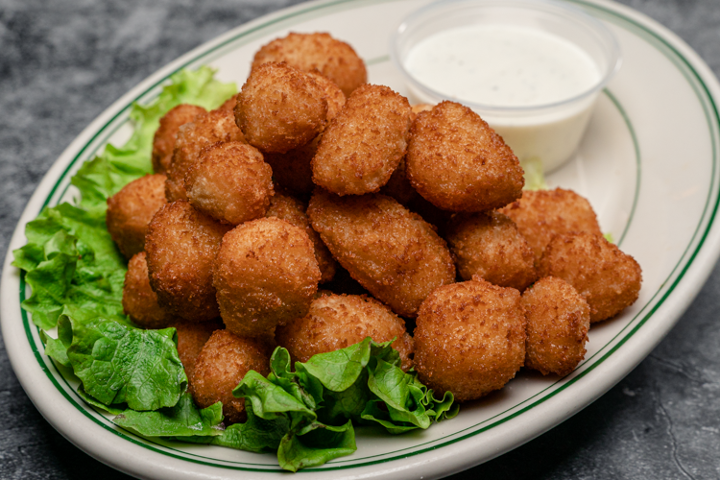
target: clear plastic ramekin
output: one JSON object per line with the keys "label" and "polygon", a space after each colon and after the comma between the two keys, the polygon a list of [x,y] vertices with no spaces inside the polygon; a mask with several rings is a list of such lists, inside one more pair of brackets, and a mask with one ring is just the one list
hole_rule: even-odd
{"label": "clear plastic ramekin", "polygon": [[[404,75],[410,91],[410,100],[414,103],[437,103],[444,100],[456,101],[473,109],[498,132],[521,160],[540,159],[546,172],[556,169],[568,160],[577,148],[588,123],[598,95],[621,66],[620,48],[613,34],[600,22],[581,10],[563,2],[551,0],[442,0],[415,11],[401,22],[391,39],[391,57],[397,69]],[[471,25],[520,27],[535,29],[568,41],[583,50],[595,63],[600,73],[600,80],[582,93],[553,103],[531,106],[493,106],[474,103],[460,98],[453,98],[421,83],[408,72],[405,63],[410,52],[417,43],[432,35],[447,30]]]}

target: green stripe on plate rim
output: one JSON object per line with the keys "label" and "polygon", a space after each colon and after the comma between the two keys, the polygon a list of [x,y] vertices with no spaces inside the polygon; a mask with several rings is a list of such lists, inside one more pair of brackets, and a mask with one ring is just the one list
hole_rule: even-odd
{"label": "green stripe on plate rim", "polygon": [[[716,187],[717,157],[718,109],[707,87],[698,73],[686,58],[664,39],[637,22],[609,9],[580,0],[565,0],[594,11],[596,16],[638,33],[667,57],[684,76],[695,92],[703,108],[709,128],[713,154],[711,182],[703,214],[693,235],[680,260],[661,287],[638,313],[617,335],[592,357],[583,362],[576,373],[549,386],[542,391],[494,417],[440,439],[411,447],[413,451],[386,452],[383,456],[404,452],[398,456],[360,463],[356,460],[336,461],[323,468],[311,469],[305,471],[346,469],[386,462],[415,455],[471,437],[516,417],[557,394],[598,366],[629,339],[652,315],[664,302],[684,276],[704,243],[717,213],[720,197],[716,195],[714,202],[711,196]],[[67,400],[87,417],[107,430],[133,443],[168,456],[206,465],[252,471],[283,471],[277,468],[251,468],[262,464],[239,463],[235,465],[221,464],[222,460],[214,459],[210,462],[184,456],[191,455],[201,458],[209,458],[184,452],[183,456],[158,448],[146,440],[119,429],[98,413],[91,414],[85,406],[80,404],[68,382],[52,362],[46,363],[47,358],[38,348],[38,329],[32,327],[25,311],[21,310],[24,327],[35,356],[42,369]],[[134,101],[140,101],[159,90],[160,85],[171,75],[182,69],[202,60],[206,62],[211,54],[221,49],[240,46],[236,42],[255,32],[272,33],[267,28],[290,19],[296,20],[311,15],[327,14],[328,9],[354,9],[358,3],[366,4],[383,3],[379,1],[366,2],[351,0],[342,0],[320,5],[316,5],[276,18],[240,33],[187,61],[166,77],[158,81],[136,97]],[[53,187],[43,206],[47,206],[61,184],[78,160],[85,155],[90,145],[115,122],[115,129],[105,135],[101,144],[127,121],[128,104],[113,116],[83,147],[74,158]],[[606,92],[615,105],[619,108],[631,131],[637,154],[639,155],[637,142],[631,124],[614,96]],[[26,297],[24,276],[20,278],[20,301]],[[72,392],[72,397],[57,381],[56,375],[60,377]],[[638,199],[640,166],[638,162],[638,176],[633,211]],[[631,220],[620,238],[625,238]],[[487,423],[507,413],[509,414],[493,422]],[[689,252],[696,241],[695,250]],[[165,449],[177,450],[163,445]],[[677,272],[675,279],[669,282]],[[554,391],[547,391],[557,386]]]}

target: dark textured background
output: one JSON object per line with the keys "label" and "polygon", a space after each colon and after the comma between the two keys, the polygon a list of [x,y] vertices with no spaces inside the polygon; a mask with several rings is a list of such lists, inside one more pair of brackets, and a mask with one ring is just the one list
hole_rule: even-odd
{"label": "dark textured background", "polygon": [[[97,0],[0,0],[0,252],[4,252],[24,206],[47,169],[83,128],[125,92],[171,60],[223,32],[263,14],[299,2],[295,0],[208,0],[202,1],[144,0],[109,1]],[[720,309],[720,269],[717,265],[707,284],[675,328],[645,361],[608,393],[574,417],[526,445],[453,478],[532,479],[614,479],[618,478],[679,479],[720,479],[720,323],[716,315]],[[4,347],[0,344],[0,461],[0,479],[63,479],[100,478],[106,480],[129,478],[103,465],[74,447],[44,421],[21,388],[10,367]],[[720,75],[720,0],[621,0],[667,26],[691,45],[716,73]]]}

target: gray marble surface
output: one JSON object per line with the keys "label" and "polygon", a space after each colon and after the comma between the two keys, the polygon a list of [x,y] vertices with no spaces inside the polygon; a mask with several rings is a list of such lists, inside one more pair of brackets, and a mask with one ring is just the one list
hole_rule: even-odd
{"label": "gray marble surface", "polygon": [[[223,32],[263,14],[299,2],[295,0],[181,0],[0,0],[0,252],[5,252],[13,230],[28,199],[51,164],[83,128],[127,90],[176,57]],[[532,479],[615,479],[619,478],[678,479],[720,479],[720,266],[716,266],[706,285],[673,330],[645,361],[608,393],[569,420],[526,445],[453,478]],[[0,479],[33,479],[128,478],[84,454],[56,432],[39,414],[21,388],[9,364],[4,345],[0,344],[0,461]],[[720,0],[621,0],[677,32],[720,76]]]}

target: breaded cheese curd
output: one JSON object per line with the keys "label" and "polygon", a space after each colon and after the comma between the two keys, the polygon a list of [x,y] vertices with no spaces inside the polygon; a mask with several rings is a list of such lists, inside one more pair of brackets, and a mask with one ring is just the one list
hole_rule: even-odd
{"label": "breaded cheese curd", "polygon": [[411,122],[411,110],[407,99],[385,86],[373,85],[363,85],[354,91],[339,114],[331,122],[323,134],[312,162],[313,182],[331,192],[341,195],[360,195],[377,191],[386,184],[405,154]]}
{"label": "breaded cheese curd", "polygon": [[502,207],[520,197],[524,183],[523,170],[513,152],[485,121],[471,109],[454,102],[445,101],[435,106],[431,111],[421,112],[413,123],[406,162],[406,173],[411,184],[423,197],[441,209],[459,212],[477,212]]}
{"label": "breaded cheese curd", "polygon": [[465,280],[470,280],[475,274],[495,285],[523,290],[537,278],[532,251],[512,220],[500,213],[492,211],[469,214],[457,214],[450,220],[445,237],[455,258],[459,274]]}
{"label": "breaded cheese curd", "polygon": [[156,292],[160,306],[169,314],[193,321],[212,320],[220,314],[215,296],[215,290],[212,284],[212,266],[223,236],[230,228],[194,209],[188,202],[180,200],[166,205],[157,212],[150,223],[146,240],[146,255],[151,287]]}
{"label": "breaded cheese curd", "polygon": [[181,126],[178,130],[176,142],[171,163],[167,171],[167,177],[165,194],[168,201],[187,200],[184,184],[184,180],[188,170],[197,160],[202,149],[219,142],[228,142],[232,141],[245,142],[244,136],[235,123],[234,112],[226,110],[218,109],[196,117],[194,121]]}
{"label": "breaded cheese curd", "polygon": [[308,213],[313,229],[318,232],[333,256],[350,274],[357,281],[375,297],[392,308],[395,313],[403,316],[414,317],[423,300],[435,288],[455,281],[455,267],[445,241],[438,236],[432,226],[388,196],[373,194],[340,197],[317,188],[310,202]]}
{"label": "breaded cheese curd", "polygon": [[311,76],[284,63],[266,63],[252,70],[238,97],[235,113],[236,124],[242,131],[248,143],[264,152],[275,153],[283,153],[308,143],[325,127],[328,108],[328,102],[322,86]]}
{"label": "breaded cheese curd", "polygon": [[143,176],[127,184],[117,193],[107,200],[106,222],[108,231],[123,255],[129,259],[134,255],[144,250],[146,232],[150,221],[154,215],[166,202],[164,194],[165,175],[161,174]]}
{"label": "breaded cheese curd", "polygon": [[293,319],[306,315],[317,289],[321,276],[313,245],[304,230],[275,217],[252,220],[237,227],[225,235],[215,261],[213,283],[217,291],[217,298],[223,320],[228,330],[239,335],[256,337],[274,335],[275,327]]}
{"label": "breaded cheese curd", "polygon": [[181,104],[168,111],[159,121],[159,126],[154,135],[152,153],[152,159],[153,171],[156,173],[163,173],[167,171],[171,162],[179,127],[194,120],[197,116],[208,112],[204,108],[199,106],[186,104]]}
{"label": "breaded cheese curd", "polygon": [[275,338],[278,344],[286,348],[294,361],[306,362],[314,355],[338,350],[360,342],[369,336],[378,343],[396,339],[391,345],[400,355],[403,371],[412,368],[413,340],[406,331],[405,323],[386,306],[371,297],[364,295],[329,294],[320,296],[313,301],[306,316],[292,320],[285,327],[278,327]]}
{"label": "breaded cheese curd", "polygon": [[367,81],[367,74],[364,62],[356,53],[350,45],[334,38],[327,33],[291,33],[285,37],[276,39],[265,45],[256,53],[252,65],[253,70],[268,62],[286,62],[292,67],[306,71],[317,70],[336,84],[348,97],[357,88]]}
{"label": "breaded cheese curd", "polygon": [[[315,156],[322,135],[322,131],[316,137],[306,144],[283,153],[266,153],[264,157],[266,162],[272,167],[274,180],[279,185],[293,194],[309,198],[313,188],[311,160]],[[345,103],[345,97],[342,91],[332,82],[316,72],[306,72],[323,88],[328,104],[327,120],[329,121],[339,113]]]}
{"label": "breaded cheese curd", "polygon": [[583,232],[595,234],[602,234],[595,212],[587,200],[573,191],[560,188],[549,190],[524,191],[521,198],[500,210],[504,214],[511,218],[527,241],[534,253],[536,264],[554,235],[575,232]]}
{"label": "breaded cheese curd", "polygon": [[521,302],[524,308],[527,321],[527,331],[525,367],[540,371],[544,376],[552,373],[562,376],[571,373],[584,357],[586,350],[585,345],[588,339],[588,331],[590,327],[590,308],[584,298],[569,284],[563,280],[555,277],[543,277],[523,293]]}
{"label": "breaded cheese curd", "polygon": [[142,328],[151,329],[165,328],[171,320],[164,310],[158,304],[157,296],[150,286],[146,257],[146,253],[143,251],[133,256],[129,261],[124,284],[122,299],[123,310],[125,314],[130,316],[133,322]]}
{"label": "breaded cheese curd", "polygon": [[476,399],[502,387],[512,378],[523,365],[525,357],[526,322],[519,292],[514,289],[495,286],[475,276],[474,280],[444,286],[436,289],[429,295],[420,308],[414,333],[415,348],[414,363],[421,382],[441,394],[447,391],[452,392],[456,400],[462,402]]}
{"label": "breaded cheese curd", "polygon": [[197,358],[203,347],[214,331],[223,329],[224,326],[219,318],[207,321],[199,322],[194,322],[178,319],[170,322],[168,326],[176,328],[177,338],[177,346],[178,354],[185,371],[187,377],[190,381],[193,375]]}
{"label": "breaded cheese curd", "polygon": [[271,167],[264,161],[261,153],[250,145],[240,142],[226,142],[212,145],[201,152],[197,162],[190,166],[185,178],[185,189],[190,203],[198,210],[226,224],[235,225],[264,216],[274,192]]}
{"label": "breaded cheese curd", "polygon": [[321,278],[320,283],[325,283],[331,281],[335,275],[337,264],[318,234],[312,228],[306,213],[307,205],[298,199],[291,196],[280,193],[276,193],[270,200],[270,206],[266,213],[266,217],[276,217],[304,230],[313,244],[316,258],[321,272]]}
{"label": "breaded cheese curd", "polygon": [[244,399],[233,397],[232,392],[249,371],[253,370],[264,376],[269,375],[270,348],[262,339],[239,337],[227,330],[215,330],[205,344],[197,357],[193,374],[190,380],[190,387],[195,403],[201,408],[206,408],[219,401],[222,402],[224,421],[229,424],[242,422],[246,420]]}
{"label": "breaded cheese curd", "polygon": [[586,233],[556,235],[548,244],[539,265],[540,277],[551,276],[559,277],[574,287],[587,301],[590,307],[590,321],[594,323],[613,317],[637,300],[641,286],[642,278],[641,268],[634,258],[624,253],[615,245],[608,242],[602,235]]}

